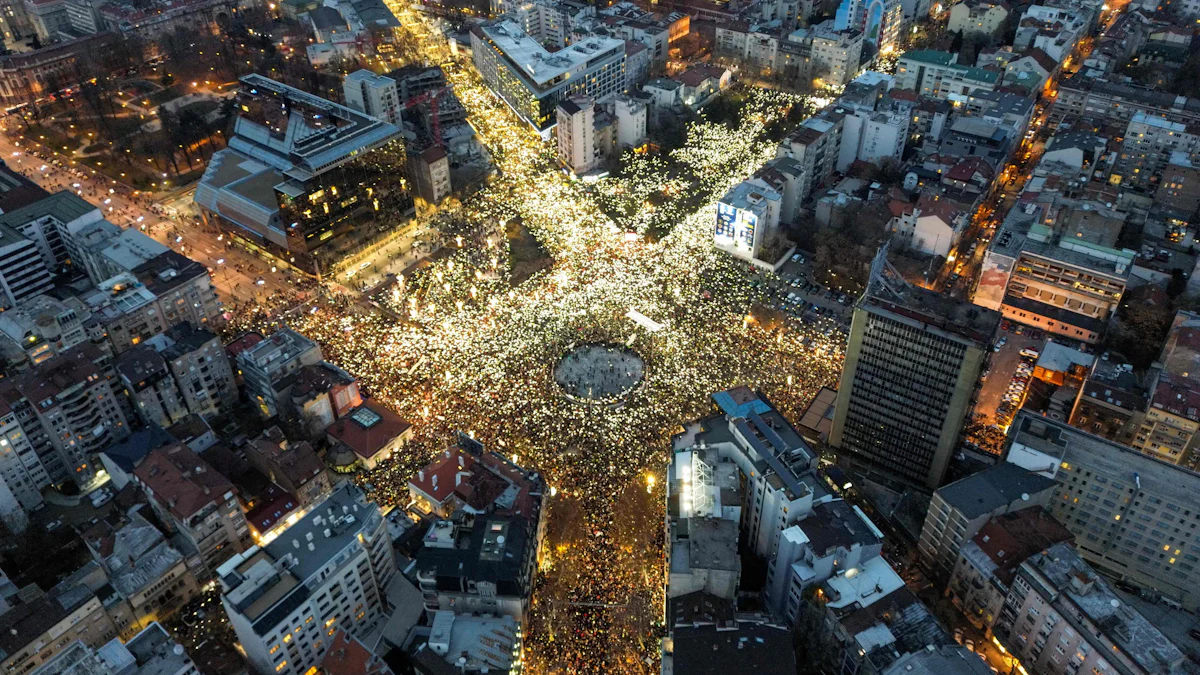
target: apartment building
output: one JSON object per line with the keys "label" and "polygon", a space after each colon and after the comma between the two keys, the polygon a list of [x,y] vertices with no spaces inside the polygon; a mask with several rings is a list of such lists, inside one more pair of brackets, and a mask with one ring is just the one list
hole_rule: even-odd
{"label": "apartment building", "polygon": [[1148,117],[1157,117],[1188,125],[1200,123],[1200,98],[1181,96],[1150,87],[1098,78],[1076,75],[1063,79],[1058,85],[1058,96],[1054,99],[1053,111],[1055,115],[1085,117],[1126,126],[1138,112],[1142,112]]}
{"label": "apartment building", "polygon": [[[51,479],[36,450],[17,417],[17,414],[9,404],[6,397],[0,395],[0,478],[17,503],[20,511],[27,513],[43,504],[42,490],[51,485]],[[13,512],[11,517],[19,523],[24,517]]]}
{"label": "apartment building", "polygon": [[343,95],[348,107],[382,121],[395,125],[401,125],[400,117],[405,102],[399,98],[396,81],[389,77],[376,74],[368,70],[360,69],[343,77]]}
{"label": "apartment building", "polygon": [[[753,261],[764,255],[763,246],[778,232],[782,205],[782,195],[760,178],[751,178],[731,188],[716,204],[716,222],[714,234],[714,243],[716,247],[744,260]],[[768,260],[769,265],[776,260]]]}
{"label": "apartment building", "polygon": [[1200,125],[1189,125],[1148,114],[1139,110],[1131,118],[1125,131],[1115,171],[1118,175],[1109,180],[1123,180],[1125,185],[1145,187],[1159,184],[1162,172],[1170,163],[1172,155],[1177,152],[1189,157],[1200,151]]}
{"label": "apartment building", "polygon": [[[815,473],[817,455],[786,418],[782,416],[766,398],[747,387],[740,386],[713,394],[719,413],[685,425],[684,431],[672,438],[675,454],[689,449],[694,453],[693,462],[703,462],[710,467],[718,462],[729,462],[736,465],[745,498],[741,505],[740,528],[750,550],[760,557],[770,559],[778,550],[780,533],[812,511],[814,504],[832,497]],[[727,520],[733,514],[723,512]]]}
{"label": "apartment building", "polygon": [[0,226],[0,304],[5,309],[18,305],[27,299],[47,292],[53,287],[53,269],[48,267],[36,242],[27,238],[11,227]]}
{"label": "apartment building", "polygon": [[992,518],[961,548],[946,588],[946,594],[972,625],[989,635],[1000,615],[1020,565],[1031,556],[1062,542],[1071,542],[1074,536],[1041,506],[1008,513]]}
{"label": "apartment building", "polygon": [[36,670],[30,675],[58,675],[62,674],[81,675],[200,675],[201,672],[182,646],[175,642],[167,631],[159,623],[154,622],[125,642],[115,639],[96,649],[82,641],[77,640]]}
{"label": "apartment building", "polygon": [[970,542],[985,524],[998,516],[1046,505],[1055,486],[1053,480],[1008,463],[1002,463],[944,486],[935,491],[918,540],[918,552],[923,566],[942,581],[949,579],[964,546]]}
{"label": "apartment building", "polygon": [[37,365],[68,349],[89,339],[90,312],[78,298],[70,297],[62,300],[46,295],[40,295],[28,299],[18,306],[0,313],[0,338],[6,338],[8,344],[1,348],[10,366],[16,368],[31,364]]}
{"label": "apartment building", "polygon": [[544,534],[543,503],[546,487],[539,473],[524,469],[497,453],[489,452],[473,440],[465,437],[409,482],[409,490],[419,504],[442,516],[430,525],[415,563],[415,572],[427,615],[433,616],[440,611],[452,611],[458,614],[479,613],[513,617],[522,623],[528,611],[534,575]]}
{"label": "apartment building", "polygon": [[781,142],[776,151],[776,158],[791,158],[800,164],[804,176],[796,199],[796,204],[803,204],[820,184],[830,179],[836,167],[841,147],[845,113],[840,113],[832,106],[805,120]]}
{"label": "apartment building", "polygon": [[700,592],[731,602],[736,602],[742,567],[738,551],[739,529],[746,496],[740,488],[740,472],[733,462],[722,462],[717,447],[676,447],[672,455],[667,476],[667,518],[666,525],[668,552],[667,597],[674,598]]}
{"label": "apartment building", "polygon": [[1047,508],[1074,535],[1078,554],[1103,574],[1161,594],[1191,609],[1200,607],[1200,593],[1196,591],[1200,576],[1200,545],[1193,541],[1191,526],[1200,522],[1200,511],[1194,508],[1194,496],[1200,488],[1200,475],[1059,422],[1020,412],[1012,426],[1004,456],[1010,462],[1054,479],[1058,484]]}
{"label": "apartment building", "polygon": [[263,546],[253,546],[228,560],[216,570],[221,586],[223,607],[251,666],[259,672],[298,675],[315,671],[330,652],[338,630],[363,639],[385,615],[387,607],[386,589],[396,574],[396,565],[387,526],[377,506],[352,485],[344,484],[311,509],[306,515]]}
{"label": "apartment building", "polygon": [[429,205],[435,205],[452,192],[449,156],[444,148],[434,145],[419,153],[410,153],[409,158],[410,175],[413,181],[413,194]]}
{"label": "apartment building", "polygon": [[51,482],[58,485],[68,480],[84,486],[93,479],[98,468],[94,457],[107,446],[129,436],[129,426],[116,392],[103,372],[108,356],[91,343],[82,343],[14,378],[0,392],[38,456]]}
{"label": "apartment building", "polygon": [[1141,430],[1150,401],[1151,391],[1150,387],[1157,379],[1157,372],[1154,368],[1148,373],[1135,373],[1132,365],[1119,355],[1111,352],[1096,360],[1090,373],[1084,382],[1069,419],[1071,426],[1125,445],[1132,445],[1135,435]]}
{"label": "apartment building", "polygon": [[278,427],[272,427],[264,432],[262,436],[249,444],[245,451],[246,460],[271,481],[296,498],[299,505],[305,507],[322,500],[332,489],[328,473],[322,461],[308,442],[293,443],[287,440]]}
{"label": "apartment building", "polygon": [[595,138],[595,120],[596,104],[593,98],[586,96],[573,96],[560,102],[556,108],[557,120],[555,131],[559,160],[575,175],[586,174],[596,167],[600,159]]}
{"label": "apartment building", "polygon": [[925,50],[904,52],[899,59],[896,72],[896,84],[898,88],[911,90],[921,95],[939,99],[962,102],[977,91],[993,91],[998,83],[999,73],[957,63],[957,54]]}
{"label": "apartment building", "polygon": [[173,445],[152,450],[134,471],[135,480],[150,499],[150,504],[161,521],[189,545],[189,556],[197,556],[200,563],[192,568],[201,581],[205,581],[223,562],[250,546],[251,536],[233,485],[202,458],[185,446]]}
{"label": "apartment building", "polygon": [[1126,673],[1133,675],[1171,675],[1184,672],[1184,654],[1149,621],[1134,608],[1121,600],[1102,578],[1066,543],[1059,543],[1032,556],[1022,563],[1003,606],[995,631],[1001,640],[1029,671],[1036,674],[1065,672]]}
{"label": "apartment building", "polygon": [[117,631],[105,612],[102,602],[86,587],[78,586],[58,592],[44,593],[34,585],[19,596],[21,601],[0,615],[0,670],[15,675],[26,675],[78,641],[94,649],[117,637]]}
{"label": "apartment building", "polygon": [[277,387],[290,375],[305,366],[314,365],[322,361],[323,357],[319,346],[313,341],[285,326],[261,341],[239,353],[237,357],[237,364],[243,379],[247,395],[257,404],[261,416],[265,418],[274,417],[282,411],[283,405]]}
{"label": "apartment building", "polygon": [[1194,469],[1200,464],[1200,454],[1196,451],[1200,443],[1200,379],[1200,373],[1193,373],[1194,365],[1200,357],[1200,316],[1192,312],[1180,311],[1176,315],[1159,359],[1161,366],[1154,381],[1150,383],[1149,406],[1145,408],[1140,426],[1134,432],[1129,444],[1134,448],[1164,461]]}
{"label": "apartment building", "polygon": [[1000,314],[926,289],[908,286],[896,275],[888,278],[880,266],[886,264],[886,249],[878,257],[869,286],[855,308],[829,443],[850,468],[883,481],[920,485],[931,491],[940,486],[952,452],[956,449],[964,420],[973,403],[979,375],[985,365],[1000,318]]}
{"label": "apartment building", "polygon": [[979,33],[990,36],[996,33],[1001,27],[1011,10],[1007,3],[988,0],[966,0],[951,7],[946,31],[950,33],[961,33],[965,35],[973,33]]}
{"label": "apartment building", "polygon": [[571,46],[551,53],[513,21],[503,20],[474,27],[471,31],[472,58],[484,81],[526,121],[545,137],[549,137],[549,129],[557,123],[555,111],[560,102],[572,96],[582,94],[600,100],[623,93],[626,85],[624,40],[596,34],[576,41]]}
{"label": "apartment building", "polygon": [[837,105],[845,111],[842,136],[836,170],[845,174],[855,160],[877,163],[887,158],[900,159],[909,136],[912,105],[907,101],[892,99],[889,94],[893,82],[889,78],[876,81],[855,81],[847,85]]}

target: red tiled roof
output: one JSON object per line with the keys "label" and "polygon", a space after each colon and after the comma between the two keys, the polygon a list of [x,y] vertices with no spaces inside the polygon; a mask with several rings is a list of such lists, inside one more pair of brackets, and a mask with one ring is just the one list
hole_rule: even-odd
{"label": "red tiled roof", "polygon": [[245,516],[247,521],[254,530],[260,534],[270,530],[296,509],[299,505],[294,497],[273,483],[260,495],[256,505],[246,512]]}
{"label": "red tiled roof", "polygon": [[1053,73],[1059,64],[1044,51],[1038,48],[1033,48],[1026,51],[1022,54],[1022,58],[1027,57],[1031,58],[1037,62],[1047,73]]}
{"label": "red tiled roof", "polygon": [[226,501],[225,495],[237,492],[231,482],[214,469],[201,457],[185,446],[175,445],[153,450],[135,471],[137,478],[151,492],[154,499],[180,521],[186,521],[214,502]]}
{"label": "red tiled roof", "polygon": [[946,175],[947,179],[966,182],[970,181],[977,172],[981,174],[985,179],[990,180],[994,175],[994,170],[990,164],[981,157],[968,157],[956,164]]}
{"label": "red tiled roof", "polygon": [[235,359],[242,352],[253,347],[265,338],[259,333],[255,332],[249,332],[240,336],[225,346],[226,351],[231,359]]}
{"label": "red tiled roof", "polygon": [[333,637],[325,656],[320,665],[320,670],[323,675],[392,675],[393,672],[381,658],[370,652],[362,642],[339,629]]}
{"label": "red tiled roof", "polygon": [[1031,556],[1057,543],[1071,541],[1074,536],[1051,515],[1041,507],[1034,507],[995,517],[985,524],[972,540],[998,567],[993,573],[1005,586],[1011,583],[1020,564]]}
{"label": "red tiled roof", "polygon": [[938,217],[944,222],[953,226],[957,218],[964,210],[962,205],[948,198],[925,194],[919,199],[917,207],[921,212],[920,216],[933,215]]}
{"label": "red tiled roof", "polygon": [[[349,448],[362,458],[368,459],[374,456],[390,442],[411,428],[411,424],[389,409],[371,402],[365,403],[336,421],[326,429],[326,433]],[[380,419],[368,427],[355,420],[355,414],[363,409],[375,413]]]}
{"label": "red tiled roof", "polygon": [[500,514],[530,517],[534,512],[535,500],[532,493],[535,485],[522,470],[494,453],[487,453],[478,458],[460,450],[447,450],[441,457],[421,471],[409,481],[410,486],[426,495],[439,505],[445,504],[452,498],[478,512],[486,511],[512,486],[517,486],[517,492],[509,507],[495,510]]}
{"label": "red tiled roof", "polygon": [[724,68],[707,64],[697,64],[692,66],[675,78],[677,81],[686,86],[697,87],[703,84],[706,80],[713,79],[720,79],[726,71]]}

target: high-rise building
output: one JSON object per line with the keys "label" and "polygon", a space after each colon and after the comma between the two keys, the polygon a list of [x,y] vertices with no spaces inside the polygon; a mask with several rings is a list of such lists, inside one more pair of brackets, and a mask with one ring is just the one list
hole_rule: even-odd
{"label": "high-rise building", "polygon": [[6,401],[41,461],[52,483],[57,484],[70,480],[80,485],[90,483],[98,469],[95,456],[107,446],[128,436],[129,425],[121,406],[119,395],[105,375],[104,365],[110,358],[92,343],[86,341],[5,382],[7,386],[0,387],[0,394]]}
{"label": "high-rise building", "polygon": [[339,630],[361,639],[374,628],[387,611],[386,588],[397,572],[387,525],[378,508],[351,484],[344,484],[266,545],[254,546],[227,561],[218,569],[223,605],[249,663],[257,672],[296,675],[312,672],[328,654]]}
{"label": "high-rise building", "polygon": [[828,441],[848,466],[881,481],[921,485],[930,490],[939,487],[971,406],[1000,318],[999,313],[925,289],[909,286],[887,264],[885,246],[876,257],[868,288],[855,307],[833,425]]}
{"label": "high-rise building", "polygon": [[506,101],[525,120],[548,138],[550,128],[557,123],[556,109],[560,102],[572,96],[581,94],[601,99],[623,93],[626,85],[624,40],[602,35],[590,35],[559,51],[550,52],[512,20],[506,20],[473,27],[471,31],[472,56],[484,81]]}

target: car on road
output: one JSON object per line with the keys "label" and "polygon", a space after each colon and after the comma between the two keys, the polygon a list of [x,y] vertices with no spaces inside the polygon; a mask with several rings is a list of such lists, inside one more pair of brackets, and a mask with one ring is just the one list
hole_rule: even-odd
{"label": "car on road", "polygon": [[62,527],[63,523],[61,519],[56,519],[46,524],[45,529],[48,533]]}
{"label": "car on road", "polygon": [[1001,337],[994,346],[994,352],[999,352],[1004,346],[1007,342],[1007,337]]}

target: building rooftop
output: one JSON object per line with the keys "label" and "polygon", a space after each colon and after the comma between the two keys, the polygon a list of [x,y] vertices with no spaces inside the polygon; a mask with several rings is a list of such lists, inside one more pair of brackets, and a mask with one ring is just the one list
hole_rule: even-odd
{"label": "building rooftop", "polygon": [[939,488],[936,493],[949,505],[963,514],[966,519],[971,520],[1016,502],[1027,501],[1038,493],[1052,488],[1055,484],[1053,480],[1008,463],[1002,463]]}
{"label": "building rooftop", "polygon": [[1060,542],[1070,542],[1074,536],[1042,507],[1032,507],[994,517],[983,526],[972,540],[963,547],[962,554],[983,571],[992,575],[1007,587],[1013,579],[1020,564],[1032,555]]}
{"label": "building rooftop", "polygon": [[828,598],[827,606],[833,609],[865,608],[894,592],[905,587],[903,579],[895,572],[884,558],[878,556],[869,559],[856,568],[844,570],[824,583]]}
{"label": "building rooftop", "polygon": [[796,663],[791,633],[785,626],[775,624],[763,616],[737,614],[730,602],[703,592],[695,592],[668,600],[668,617],[674,617],[671,632],[673,672],[677,675],[728,675],[732,673],[754,673],[758,675],[795,675]]}
{"label": "building rooftop", "polygon": [[839,547],[850,549],[855,546],[868,546],[882,543],[882,533],[872,524],[858,507],[853,507],[844,500],[839,499],[814,505],[811,514],[798,523],[814,552],[819,555],[825,555],[832,549]]}
{"label": "building rooftop", "polygon": [[[1146,673],[1163,674],[1182,672],[1183,653],[1158,629],[1133,607],[1124,603],[1100,576],[1077,555],[1070,544],[1060,543],[1033,555],[1022,565],[1021,574],[1035,574],[1046,580],[1062,596],[1066,596],[1087,618],[1092,625],[1118,646],[1125,656],[1138,664]],[[1092,637],[1084,631],[1080,631],[1087,637]]]}
{"label": "building rooftop", "polygon": [[930,290],[914,286],[897,287],[898,293],[867,292],[860,301],[859,306],[873,312],[883,311],[923,324],[927,329],[931,328],[972,341],[982,348],[991,343],[1001,320],[1000,313]]}
{"label": "building rooftop", "polygon": [[30,222],[49,216],[61,223],[66,224],[93,212],[98,212],[98,208],[71,191],[60,191],[21,207],[0,214],[0,226],[5,226],[17,229]]}
{"label": "building rooftop", "polygon": [[185,446],[177,445],[153,450],[134,472],[152,497],[178,520],[186,522],[204,511],[209,505],[222,503],[234,498],[235,488],[225,477],[215,470],[203,459]]}
{"label": "building rooftop", "polygon": [[0,652],[6,656],[18,653],[28,645],[68,616],[72,612],[94,597],[92,593],[83,587],[82,592],[41,594],[39,590],[36,597],[27,601],[18,603],[0,616]]}
{"label": "building rooftop", "polygon": [[342,630],[338,629],[331,639],[328,649],[320,664],[320,672],[324,675],[391,675],[392,671],[382,658],[372,653],[361,641]]}
{"label": "building rooftop", "polygon": [[522,29],[515,21],[503,20],[476,27],[510,61],[514,64],[522,75],[539,87],[543,87],[560,77],[587,67],[594,60],[603,55],[615,52],[624,53],[624,40],[600,35],[591,35],[559,51],[550,52]]}
{"label": "building rooftop", "polygon": [[435,611],[426,647],[436,656],[459,669],[459,672],[509,672],[513,665],[513,649],[520,641],[520,629],[515,619],[509,616],[486,616],[456,615],[451,611]]}
{"label": "building rooftop", "polygon": [[365,459],[372,458],[395,439],[409,430],[412,424],[387,408],[374,402],[365,402],[352,411],[338,419],[326,429],[326,433],[332,438],[350,448],[357,455]]}
{"label": "building rooftop", "polygon": [[923,650],[902,656],[883,671],[881,675],[990,675],[993,671],[981,657],[964,647],[955,645]]}

